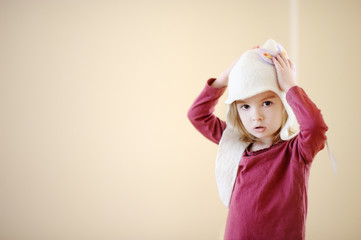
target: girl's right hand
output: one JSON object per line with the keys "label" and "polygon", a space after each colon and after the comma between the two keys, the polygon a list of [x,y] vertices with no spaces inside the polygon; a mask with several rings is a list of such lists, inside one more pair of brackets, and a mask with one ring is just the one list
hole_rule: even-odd
{"label": "girl's right hand", "polygon": [[[238,61],[240,57],[234,61],[217,79],[213,82],[211,86],[215,88],[220,88],[227,87],[228,85],[228,78],[230,73],[234,66]],[[252,48],[253,49],[258,48],[261,46],[257,45]]]}
{"label": "girl's right hand", "polygon": [[228,78],[231,71],[236,63],[238,62],[239,58],[235,60],[221,75],[213,82],[211,86],[215,88],[220,88],[227,87],[228,85]]}

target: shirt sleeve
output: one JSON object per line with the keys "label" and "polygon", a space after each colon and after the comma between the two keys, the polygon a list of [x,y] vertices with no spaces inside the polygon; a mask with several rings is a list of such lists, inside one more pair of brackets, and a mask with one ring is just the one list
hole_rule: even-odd
{"label": "shirt sleeve", "polygon": [[207,81],[206,85],[203,90],[200,94],[195,100],[188,112],[188,117],[191,122],[196,129],[207,138],[217,144],[218,144],[221,138],[223,132],[226,127],[226,123],[214,115],[215,107],[219,99],[222,95],[226,89],[226,87],[222,88],[215,88],[210,85],[216,80],[212,78]]}
{"label": "shirt sleeve", "polygon": [[300,131],[298,135],[295,139],[294,145],[296,143],[297,148],[296,154],[300,154],[305,163],[310,163],[318,152],[324,148],[326,139],[326,132],[328,128],[324,121],[323,117],[320,110],[317,107],[310,99],[302,88],[295,86],[290,89],[287,93],[286,98],[294,113],[300,126]]}

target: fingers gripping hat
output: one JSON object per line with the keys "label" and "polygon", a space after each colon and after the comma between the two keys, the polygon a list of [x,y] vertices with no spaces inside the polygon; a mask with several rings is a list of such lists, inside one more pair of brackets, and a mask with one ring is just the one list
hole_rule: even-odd
{"label": "fingers gripping hat", "polygon": [[216,163],[216,177],[219,194],[224,205],[228,207],[231,197],[239,163],[243,154],[249,143],[240,141],[240,134],[229,118],[229,112],[230,104],[237,100],[245,99],[266,91],[273,91],[279,96],[283,104],[288,115],[287,121],[281,131],[280,135],[282,140],[289,140],[297,134],[290,135],[288,130],[293,125],[295,118],[293,111],[286,101],[286,93],[279,88],[275,66],[273,64],[272,57],[282,52],[287,56],[286,52],[281,45],[270,39],[261,48],[248,50],[242,55],[229,74],[228,89],[229,94],[226,103],[228,105],[227,118],[226,116],[227,127],[224,131],[219,145]]}

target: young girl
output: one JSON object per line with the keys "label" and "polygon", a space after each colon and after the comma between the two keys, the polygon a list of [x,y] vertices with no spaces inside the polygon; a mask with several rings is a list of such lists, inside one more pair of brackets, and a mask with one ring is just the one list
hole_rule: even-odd
{"label": "young girl", "polygon": [[[188,113],[188,117],[194,126],[206,137],[219,145],[216,163],[216,175],[219,192],[222,201],[229,209],[225,233],[225,240],[246,240],[250,239],[285,240],[305,239],[305,228],[307,212],[307,194],[309,173],[311,164],[315,156],[325,146],[327,127],[319,110],[302,89],[296,83],[295,67],[283,48],[273,40],[268,40],[264,45],[247,51],[227,70],[218,79],[209,79],[204,89],[192,105]],[[226,122],[222,121],[213,114],[214,108],[227,86],[229,94],[226,102],[228,106]],[[296,133],[292,128],[296,116],[300,131]]]}

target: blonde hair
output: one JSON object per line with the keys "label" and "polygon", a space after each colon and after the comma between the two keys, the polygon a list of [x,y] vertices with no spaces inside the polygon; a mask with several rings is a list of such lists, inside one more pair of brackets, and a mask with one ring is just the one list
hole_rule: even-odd
{"label": "blonde hair", "polygon": [[[258,138],[249,133],[244,126],[239,116],[237,108],[237,104],[238,103],[234,102],[230,105],[230,108],[228,114],[228,118],[230,122],[238,131],[240,135],[240,139],[239,140],[243,142],[255,143],[256,142]],[[283,105],[282,117],[282,121],[281,126],[274,134],[272,141],[273,144],[277,143],[281,141],[280,133],[282,128],[284,127],[286,122],[287,122],[288,116],[288,115]],[[288,131],[291,136],[295,132],[290,128],[289,127]]]}

